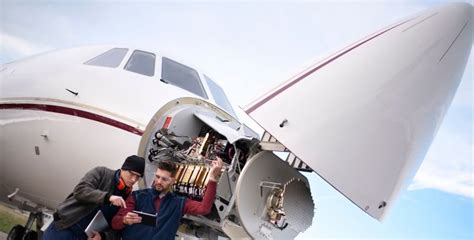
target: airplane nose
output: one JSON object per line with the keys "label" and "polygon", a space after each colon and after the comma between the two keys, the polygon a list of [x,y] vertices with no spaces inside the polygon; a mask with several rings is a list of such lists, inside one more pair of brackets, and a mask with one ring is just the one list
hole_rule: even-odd
{"label": "airplane nose", "polygon": [[[473,6],[468,3],[454,3],[436,9],[428,15],[412,25],[414,29],[419,28],[421,33],[430,33],[434,35],[426,34],[425,38],[431,38],[440,42],[441,51],[441,55],[438,60],[440,63],[448,55],[455,57],[462,54],[458,51],[464,51],[468,50],[456,46],[459,46],[471,43],[473,39],[472,26]],[[407,29],[409,32],[411,29]]]}
{"label": "airplane nose", "polygon": [[[468,3],[451,3],[435,8],[426,10],[396,26],[391,28],[381,37],[382,41],[374,41],[373,45],[375,49],[380,50],[387,46],[386,51],[388,53],[383,55],[387,58],[387,63],[391,63],[395,66],[406,66],[404,67],[388,67],[399,72],[398,76],[406,76],[406,73],[413,72],[417,72],[417,68],[427,70],[431,68],[438,73],[442,68],[444,72],[454,72],[463,73],[458,68],[464,68],[463,62],[467,61],[473,42],[472,17],[474,13],[474,7]],[[460,79],[456,76],[446,76],[450,79]],[[370,54],[375,55],[371,51],[365,51]],[[385,46],[378,46],[384,44]],[[445,71],[447,69],[452,71]]]}
{"label": "airplane nose", "polygon": [[[427,10],[381,30],[349,46],[308,68],[260,98],[247,108],[246,112],[269,133],[319,175],[363,210],[376,219],[381,219],[408,178],[414,174],[424,158],[460,83],[472,46],[472,25],[473,5],[466,3],[453,3]],[[297,108],[302,102],[306,103],[311,107]],[[283,119],[288,121],[287,126],[279,127]],[[350,174],[344,166],[351,166]]]}

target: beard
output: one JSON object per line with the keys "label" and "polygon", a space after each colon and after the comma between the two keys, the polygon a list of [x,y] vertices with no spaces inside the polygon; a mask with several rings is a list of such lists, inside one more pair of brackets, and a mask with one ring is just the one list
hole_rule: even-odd
{"label": "beard", "polygon": [[156,190],[161,192],[161,191],[165,190],[164,186],[160,184],[155,184],[155,188]]}
{"label": "beard", "polygon": [[154,182],[154,184],[153,184],[156,190],[160,192],[163,192],[168,191],[171,185],[172,184],[161,184]]}

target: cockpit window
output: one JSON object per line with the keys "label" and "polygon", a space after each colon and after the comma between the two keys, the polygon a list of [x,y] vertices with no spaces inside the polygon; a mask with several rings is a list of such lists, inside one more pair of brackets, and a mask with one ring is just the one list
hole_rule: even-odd
{"label": "cockpit window", "polygon": [[235,117],[236,117],[236,115],[231,105],[222,88],[216,83],[207,76],[205,74],[204,77],[206,80],[208,84],[210,90],[217,104],[224,109],[230,114]]}
{"label": "cockpit window", "polygon": [[189,67],[167,58],[163,56],[162,63],[162,81],[176,86],[186,90],[202,97],[206,99],[208,98],[206,93],[203,87],[197,71]]}
{"label": "cockpit window", "polygon": [[139,50],[135,50],[132,54],[125,67],[126,70],[141,74],[148,76],[154,76],[155,66],[155,61],[156,57],[155,54]]}
{"label": "cockpit window", "polygon": [[84,64],[89,65],[108,67],[114,68],[119,66],[121,62],[126,54],[128,50],[127,48],[114,48],[105,52],[100,55],[93,58],[85,62]]}

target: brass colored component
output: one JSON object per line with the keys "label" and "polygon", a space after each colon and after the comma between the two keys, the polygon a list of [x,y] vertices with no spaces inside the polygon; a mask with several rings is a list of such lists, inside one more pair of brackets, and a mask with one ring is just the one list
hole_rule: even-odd
{"label": "brass colored component", "polygon": [[206,134],[202,142],[201,141],[201,145],[198,151],[198,155],[199,154],[203,155],[203,153],[202,153],[204,149],[207,144],[206,143],[209,137],[209,133],[206,133]]}
{"label": "brass colored component", "polygon": [[183,181],[185,174],[187,171],[189,165],[182,165],[183,167],[181,172],[179,178],[176,178],[177,183],[181,184]]}
{"label": "brass colored component", "polygon": [[209,181],[210,176],[209,172],[210,172],[210,168],[209,171],[207,173],[206,177],[204,179],[203,185],[202,183],[203,188],[206,187]]}
{"label": "brass colored component", "polygon": [[202,167],[203,166],[200,166],[196,165],[194,170],[190,178],[189,183],[190,185],[195,186],[196,180],[199,173]]}
{"label": "brass colored component", "polygon": [[178,167],[177,172],[175,178],[177,183],[178,182],[179,182],[186,166],[187,165],[178,164]]}
{"label": "brass colored component", "polygon": [[210,170],[207,166],[203,166],[202,171],[200,173],[198,179],[197,177],[196,186],[200,188],[201,188],[205,187],[204,183],[208,174],[209,170]]}
{"label": "brass colored component", "polygon": [[181,184],[185,184],[188,185],[192,174],[195,168],[195,166],[193,165],[188,165],[188,166],[185,173],[183,178],[181,182],[183,183]]}
{"label": "brass colored component", "polygon": [[205,190],[208,182],[209,182],[210,174],[209,174],[211,169],[210,165],[205,164],[185,163],[179,163],[177,172],[176,177],[176,181],[174,187],[177,191],[186,194],[190,194],[195,197],[201,197]]}

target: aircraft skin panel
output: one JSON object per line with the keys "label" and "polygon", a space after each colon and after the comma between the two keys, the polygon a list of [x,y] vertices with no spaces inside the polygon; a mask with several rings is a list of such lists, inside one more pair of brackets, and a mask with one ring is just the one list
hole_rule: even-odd
{"label": "aircraft skin panel", "polygon": [[[154,76],[148,76],[124,70],[124,66],[130,55],[136,49],[130,48],[119,66],[114,68],[86,65],[85,62],[115,47],[113,46],[89,46],[85,47],[54,51],[3,65],[0,71],[0,80],[3,89],[0,103],[6,101],[20,102],[33,99],[37,101],[51,100],[72,103],[79,105],[93,106],[100,109],[105,109],[111,113],[123,115],[137,122],[142,125],[146,125],[157,109],[178,96],[202,98],[192,93],[170,84],[166,84],[160,81],[161,73],[161,56],[156,56]],[[203,85],[207,84],[202,80]]]}
{"label": "aircraft skin panel", "polygon": [[0,124],[2,132],[2,147],[0,155],[1,167],[1,192],[3,196],[12,193],[16,187],[20,189],[19,195],[41,205],[54,209],[59,202],[63,201],[84,174],[89,170],[97,166],[104,166],[118,170],[126,157],[132,154],[136,154],[141,136],[104,123],[77,116],[39,110],[20,109],[1,109]]}
{"label": "aircraft skin panel", "polygon": [[[82,110],[81,108],[75,105],[61,105],[51,104],[51,102],[46,102],[40,103],[36,101],[27,101],[25,102],[0,103],[0,109],[5,109],[28,110],[34,110],[59,113],[76,116],[83,118],[88,119],[106,124],[135,134],[141,136],[143,133],[143,126],[141,126],[132,120],[128,119],[120,118],[120,116],[114,116],[119,118],[117,120],[112,118],[113,114],[109,117],[106,116],[107,111],[98,111],[98,113],[94,113],[93,110],[99,110],[97,109],[90,109],[92,108]],[[15,121],[14,119],[9,121]],[[128,123],[132,121],[132,124]]]}
{"label": "aircraft skin panel", "polygon": [[[0,177],[0,192],[2,196],[12,193],[18,187],[20,191],[18,195],[38,204],[53,208],[68,195],[83,174],[95,166],[102,165],[114,169],[120,168],[115,163],[121,163],[129,155],[136,154],[146,126],[157,110],[180,97],[190,98],[211,104],[215,103],[209,91],[206,81],[201,80],[210,100],[204,100],[200,97],[179,87],[161,82],[161,56],[156,56],[154,76],[147,76],[123,69],[132,52],[137,49],[130,48],[118,67],[112,68],[83,64],[87,61],[117,46],[87,46],[53,51],[6,64],[0,65],[0,84],[2,88],[0,99],[0,124],[2,148],[0,153],[1,173],[6,173]],[[20,178],[17,172],[25,172],[27,179]],[[59,159],[65,159],[57,167],[52,164]],[[48,131],[50,135],[47,141],[41,135]],[[58,183],[54,179],[68,179],[64,182]],[[45,188],[44,183],[48,184],[48,190],[38,191]],[[53,171],[42,172],[48,170],[45,166],[50,166]],[[216,106],[216,111],[225,111]],[[40,155],[35,154],[38,146]],[[58,171],[58,176],[50,175]],[[60,170],[69,169],[74,172]],[[37,182],[43,183],[40,187]]]}
{"label": "aircraft skin panel", "polygon": [[[379,34],[343,51],[329,62],[322,62],[307,70],[248,106],[246,112],[267,131],[330,184],[369,215],[380,220],[388,209],[407,178],[414,174],[423,159],[450,104],[461,79],[472,46],[472,8],[470,4],[460,3],[422,12],[414,18],[409,19],[391,27]],[[295,82],[299,76],[305,76]]]}

